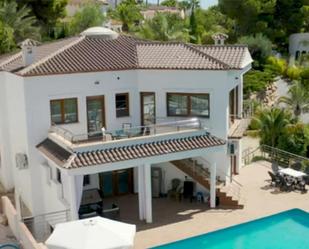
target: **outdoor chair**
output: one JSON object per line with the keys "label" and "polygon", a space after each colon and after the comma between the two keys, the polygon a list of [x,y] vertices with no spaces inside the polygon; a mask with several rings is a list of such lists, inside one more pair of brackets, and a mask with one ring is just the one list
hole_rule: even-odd
{"label": "outdoor chair", "polygon": [[306,192],[306,187],[305,189],[306,183],[304,180],[299,180],[298,182],[297,180],[296,187],[296,188],[303,192]]}
{"label": "outdoor chair", "polygon": [[279,186],[281,182],[280,178],[274,174],[270,171],[268,171],[268,173],[271,178],[271,185]]}
{"label": "outdoor chair", "polygon": [[304,179],[307,185],[309,185],[309,167],[308,165],[305,169],[304,173],[308,174],[304,177]]}
{"label": "outdoor chair", "polygon": [[279,176],[280,182],[280,189],[284,191],[291,191],[294,187],[294,182],[288,180],[282,176]]}
{"label": "outdoor chair", "polygon": [[278,163],[274,161],[273,163],[272,161],[271,167],[274,174],[277,174],[279,171],[279,167]]}
{"label": "outdoor chair", "polygon": [[302,166],[301,162],[297,162],[291,165],[292,170],[293,169],[299,171],[301,171],[302,167]]}
{"label": "outdoor chair", "polygon": [[183,192],[183,187],[181,185],[181,180],[177,178],[174,179],[173,178],[171,182],[172,186],[170,190],[168,190],[168,194],[167,192],[169,198],[175,199],[180,201],[181,200],[182,190]]}

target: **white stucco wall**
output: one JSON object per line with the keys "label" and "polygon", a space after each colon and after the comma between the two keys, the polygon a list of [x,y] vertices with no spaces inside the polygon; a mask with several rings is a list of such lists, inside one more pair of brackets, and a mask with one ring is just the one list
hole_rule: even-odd
{"label": "white stucco wall", "polygon": [[296,56],[296,52],[299,51],[301,55],[303,52],[308,53],[309,53],[309,33],[295,33],[297,34],[292,34],[289,38],[289,54],[295,57]]}
{"label": "white stucco wall", "polygon": [[[228,128],[229,91],[241,82],[240,72],[234,71],[220,71],[160,70],[144,70],[130,71],[103,72],[32,77],[23,78],[7,73],[5,80],[5,94],[8,98],[4,101],[7,105],[0,109],[1,118],[8,116],[8,121],[0,123],[1,130],[0,141],[10,141],[11,145],[6,147],[12,151],[3,154],[10,154],[10,159],[3,159],[10,162],[10,168],[14,163],[14,155],[19,152],[27,153],[29,160],[29,169],[21,170],[14,172],[15,178],[15,186],[21,190],[21,194],[25,202],[34,213],[52,212],[51,207],[58,209],[62,208],[61,204],[54,204],[55,190],[48,190],[51,186],[43,187],[46,183],[46,177],[42,177],[46,169],[41,165],[46,161],[37,150],[35,146],[47,137],[47,132],[51,124],[50,115],[50,100],[74,97],[78,98],[78,123],[62,125],[69,130],[76,134],[87,134],[86,96],[105,96],[105,116],[107,129],[120,129],[123,123],[132,123],[132,125],[140,125],[140,92],[156,92],[156,117],[166,117],[166,92],[210,93],[210,117],[204,120],[206,126],[212,134],[227,140]],[[115,94],[129,92],[129,97],[130,117],[116,118],[115,101]],[[209,160],[216,160],[219,169],[229,172],[229,157],[226,152],[214,155],[209,155]],[[175,167],[164,167],[168,175],[168,181],[180,174]],[[98,187],[99,181],[94,174],[91,178],[92,185],[85,188]],[[0,171],[2,179],[5,171],[1,168]],[[0,143],[0,151],[5,150],[1,142]],[[3,84],[0,84],[0,90],[3,89]],[[0,91],[0,96],[4,94]]]}
{"label": "white stucco wall", "polygon": [[31,175],[31,168],[36,167],[29,164],[29,169],[17,169],[15,157],[17,153],[29,155],[27,124],[26,120],[25,95],[23,80],[23,78],[9,73],[4,73],[4,81],[1,81],[1,86],[3,91],[1,91],[2,96],[1,96],[3,107],[2,105],[1,120],[2,118],[1,125],[2,134],[1,143],[2,151],[7,152],[3,154],[3,166],[5,173],[0,177],[6,178],[3,182],[9,187],[14,187],[18,189],[23,198],[23,200],[28,207],[32,210],[33,198]]}

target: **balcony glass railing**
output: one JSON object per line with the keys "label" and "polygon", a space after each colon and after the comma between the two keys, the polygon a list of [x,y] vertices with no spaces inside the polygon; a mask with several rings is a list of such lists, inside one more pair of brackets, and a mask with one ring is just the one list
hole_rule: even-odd
{"label": "balcony glass railing", "polygon": [[201,120],[197,118],[193,118],[189,119],[168,121],[165,119],[156,119],[157,123],[145,126],[135,126],[133,127],[129,124],[123,124],[124,127],[122,129],[110,130],[106,130],[103,126],[101,131],[85,134],[74,134],[70,131],[58,126],[52,126],[49,131],[49,133],[53,133],[70,142],[73,144],[85,143],[102,141],[105,142],[116,140],[127,139],[148,136],[154,136],[164,134],[180,132],[205,129],[202,124]]}

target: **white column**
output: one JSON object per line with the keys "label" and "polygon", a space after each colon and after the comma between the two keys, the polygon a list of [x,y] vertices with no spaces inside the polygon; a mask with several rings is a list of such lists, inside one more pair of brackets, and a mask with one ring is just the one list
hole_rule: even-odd
{"label": "white column", "polygon": [[211,165],[210,172],[210,206],[211,208],[215,208],[216,206],[216,163],[212,163]]}
{"label": "white column", "polygon": [[145,193],[145,214],[146,222],[148,223],[152,223],[152,198],[151,179],[151,165],[149,164],[145,164],[144,167],[144,175]]}
{"label": "white column", "polygon": [[138,165],[138,191],[139,209],[139,216],[140,220],[144,220],[145,218],[145,198],[144,185],[145,187],[144,180],[144,165],[140,165],[139,167]]}
{"label": "white column", "polygon": [[236,159],[236,165],[237,163],[236,169],[237,173],[239,173],[242,166],[242,142],[240,138],[238,141],[237,139],[237,146],[236,150],[237,148]]}
{"label": "white column", "polygon": [[77,220],[79,219],[78,215],[77,202],[77,198],[76,187],[75,176],[68,175],[67,177],[70,194],[70,207],[71,219],[73,220]]}
{"label": "white column", "polygon": [[238,114],[241,115],[242,115],[243,109],[243,75],[241,75],[240,78],[240,82],[238,86]]}

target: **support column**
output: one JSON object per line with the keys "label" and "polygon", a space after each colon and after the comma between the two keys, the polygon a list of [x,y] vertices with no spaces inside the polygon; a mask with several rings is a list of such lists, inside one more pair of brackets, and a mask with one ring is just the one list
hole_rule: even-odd
{"label": "support column", "polygon": [[139,216],[140,220],[144,220],[145,218],[145,202],[144,185],[145,187],[144,180],[144,165],[140,165],[139,167],[138,165],[138,191],[139,209]]}
{"label": "support column", "polygon": [[215,208],[216,206],[216,163],[212,163],[210,170],[210,206],[211,208]]}
{"label": "support column", "polygon": [[237,139],[237,151],[236,156],[237,154],[236,159],[236,170],[239,175],[240,171],[241,167],[242,169],[242,142],[240,138],[238,141]]}
{"label": "support column", "polygon": [[70,194],[70,206],[71,220],[77,220],[79,219],[78,215],[77,204],[76,187],[75,176],[68,175],[67,177]]}
{"label": "support column", "polygon": [[241,74],[240,78],[240,82],[238,86],[238,112],[239,116],[241,116],[243,112],[243,77]]}
{"label": "support column", "polygon": [[144,175],[145,193],[145,214],[146,222],[148,223],[152,223],[152,198],[151,179],[151,165],[149,164],[145,164],[144,167]]}

